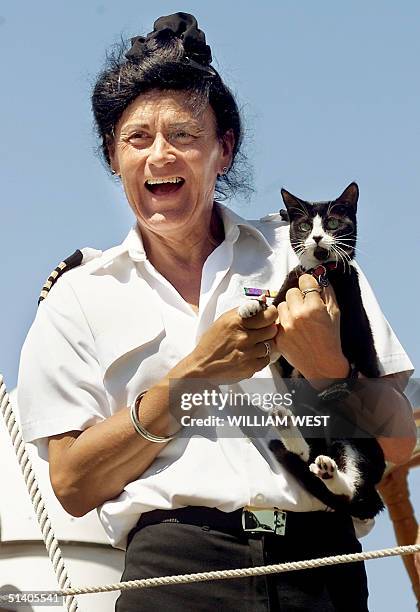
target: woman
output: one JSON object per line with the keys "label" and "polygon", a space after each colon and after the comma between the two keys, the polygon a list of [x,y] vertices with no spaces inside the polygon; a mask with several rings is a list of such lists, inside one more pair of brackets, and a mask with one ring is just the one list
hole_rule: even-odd
{"label": "woman", "polygon": [[[214,427],[208,435],[188,436],[170,412],[170,384],[189,390],[202,378],[216,384],[264,377],[271,385],[270,352],[275,347],[308,379],[347,378],[350,367],[341,350],[338,311],[332,291],[301,293],[318,287],[312,276],[302,275],[300,289],[291,290],[278,311],[273,307],[243,322],[236,311],[244,286],[278,287],[295,261],[288,244],[287,227],[278,216],[256,224],[244,220],[214,201],[215,188],[231,184],[243,132],[235,100],[211,64],[211,52],[193,16],[181,13],[158,19],[151,34],[133,39],[131,49],[100,75],[93,94],[93,108],[107,163],[120,179],[137,223],[124,242],[61,278],[41,306],[23,349],[19,385],[19,400],[25,439],[37,441],[49,457],[52,486],[63,507],[76,517],[96,508],[113,545],[127,549],[124,579],[246,566],[360,550],[350,518],[325,511],[325,506],[305,491],[276,463],[263,439],[250,440],[238,429],[231,437],[224,436]],[[123,592],[117,603],[118,612],[137,610],[310,610],[367,610],[367,587],[362,563],[325,569],[258,578]],[[366,282],[362,280],[364,298],[374,331],[383,375],[409,371],[413,367],[384,319]],[[286,510],[286,528],[282,534],[245,531],[241,521],[244,507],[261,508]],[[396,413],[407,421],[407,440],[382,439],[381,444],[388,459],[403,462],[413,448],[411,415],[396,381],[393,400]]]}

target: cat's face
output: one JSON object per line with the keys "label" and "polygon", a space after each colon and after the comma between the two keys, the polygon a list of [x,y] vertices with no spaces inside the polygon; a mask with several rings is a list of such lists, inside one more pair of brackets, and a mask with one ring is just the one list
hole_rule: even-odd
{"label": "cat's face", "polygon": [[290,223],[290,238],[292,246],[305,270],[318,266],[321,263],[332,261],[342,262],[345,268],[354,255],[357,233],[356,214],[359,191],[356,183],[351,183],[341,195],[336,200],[324,202],[308,202],[300,199],[283,189],[281,193],[286,207]]}

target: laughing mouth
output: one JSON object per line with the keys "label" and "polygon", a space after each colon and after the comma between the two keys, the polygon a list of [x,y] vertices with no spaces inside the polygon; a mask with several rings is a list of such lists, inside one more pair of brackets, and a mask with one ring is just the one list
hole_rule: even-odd
{"label": "laughing mouth", "polygon": [[155,195],[164,195],[176,192],[182,187],[185,181],[182,177],[175,176],[173,177],[146,179],[145,184],[146,189]]}

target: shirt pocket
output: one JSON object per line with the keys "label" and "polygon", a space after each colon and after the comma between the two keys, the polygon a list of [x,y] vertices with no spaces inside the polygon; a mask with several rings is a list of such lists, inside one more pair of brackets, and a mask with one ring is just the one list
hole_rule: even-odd
{"label": "shirt pocket", "polygon": [[112,372],[123,359],[128,357],[130,353],[144,349],[145,354],[158,350],[158,345],[153,350],[153,344],[158,340],[159,336],[164,336],[164,324],[159,308],[149,302],[139,302],[131,304],[121,312],[115,314],[108,328],[104,330],[95,338],[98,360],[100,364],[104,379],[112,374]]}

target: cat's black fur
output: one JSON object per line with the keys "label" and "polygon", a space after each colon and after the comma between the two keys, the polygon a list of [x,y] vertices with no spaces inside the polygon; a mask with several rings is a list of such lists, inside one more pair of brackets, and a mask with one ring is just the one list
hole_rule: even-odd
{"label": "cat's black fur", "polygon": [[[359,191],[356,184],[352,183],[335,201],[308,203],[282,189],[282,196],[287,209],[282,216],[290,221],[290,237],[291,243],[302,264],[294,269],[288,276],[274,301],[275,306],[285,300],[286,292],[293,287],[298,287],[299,277],[308,270],[328,261],[337,260],[337,269],[328,271],[328,279],[334,289],[341,314],[340,326],[342,349],[349,362],[365,377],[379,377],[378,362],[372,332],[362,301],[357,270],[349,263],[354,258],[357,235],[356,211]],[[339,510],[345,510],[360,518],[372,518],[384,507],[374,486],[381,480],[385,467],[383,452],[375,438],[358,438],[350,440],[307,439],[310,449],[309,463],[305,462],[296,454],[287,450],[280,440],[273,440],[269,446],[280,462],[314,495],[330,507]],[[335,460],[338,469],[345,472],[350,449],[352,458],[357,457],[357,468],[361,476],[352,499],[332,493],[320,478],[311,472],[308,466],[318,455],[326,455]],[[306,239],[311,235],[316,215],[321,216],[323,232],[328,235],[328,248],[324,248],[326,235],[315,248],[311,247],[303,251]],[[294,368],[281,356],[279,363],[284,378],[290,376]],[[333,226],[327,229],[327,223]]]}

